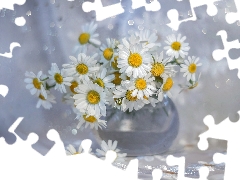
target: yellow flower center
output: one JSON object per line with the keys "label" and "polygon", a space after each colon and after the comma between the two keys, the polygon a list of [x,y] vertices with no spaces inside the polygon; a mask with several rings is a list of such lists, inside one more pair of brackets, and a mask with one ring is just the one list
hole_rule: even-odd
{"label": "yellow flower center", "polygon": [[38,81],[38,78],[34,78],[32,84],[33,82],[34,87],[37,89],[41,89],[41,85],[42,83]]}
{"label": "yellow flower center", "polygon": [[75,94],[76,94],[78,93],[74,90],[78,85],[79,84],[75,81],[73,81],[72,83],[71,81],[70,91]]}
{"label": "yellow flower center", "polygon": [[113,49],[111,48],[107,48],[103,51],[103,55],[105,59],[109,61],[109,59],[110,61],[113,56]]}
{"label": "yellow flower center", "polygon": [[87,66],[84,64],[78,64],[76,68],[76,71],[80,74],[84,75],[85,74],[88,72],[88,66]]}
{"label": "yellow flower center", "polygon": [[116,70],[120,69],[116,66],[118,66],[118,61],[117,63],[118,56],[116,56],[115,55],[114,60],[115,61],[111,62],[111,66]]}
{"label": "yellow flower center", "polygon": [[114,98],[114,101],[117,103],[115,104],[121,105],[122,103],[122,98]]}
{"label": "yellow flower center", "polygon": [[91,90],[90,90],[87,95],[87,99],[90,104],[98,104],[100,101],[100,95],[97,91]]}
{"label": "yellow flower center", "polygon": [[139,67],[142,63],[142,59],[141,55],[140,55],[137,53],[132,53],[134,54],[130,54],[130,56],[128,58],[128,64],[133,67],[135,68]]}
{"label": "yellow flower center", "polygon": [[100,87],[105,88],[105,85],[102,79],[98,78],[93,82],[96,83],[97,83]]}
{"label": "yellow flower center", "polygon": [[193,63],[189,65],[188,70],[191,74],[195,73],[197,69],[197,68],[196,64]]}
{"label": "yellow flower center", "polygon": [[75,152],[73,155],[81,154],[79,152]]}
{"label": "yellow flower center", "polygon": [[137,100],[137,96],[133,97],[132,94],[133,90],[129,91],[129,89],[126,93],[126,98],[130,101],[136,101]]}
{"label": "yellow flower center", "polygon": [[173,50],[174,49],[175,51],[179,51],[181,47],[181,43],[176,41],[177,42],[173,42],[171,46]]}
{"label": "yellow flower center", "polygon": [[142,90],[146,88],[147,87],[147,83],[146,80],[142,79],[144,78],[140,78],[135,81],[135,86],[138,90]]}
{"label": "yellow flower center", "polygon": [[159,76],[164,72],[165,68],[165,66],[161,63],[154,63],[152,67],[151,72],[153,76]]}
{"label": "yellow flower center", "polygon": [[81,35],[80,33],[79,39],[78,39],[81,45],[82,43],[82,45],[87,43],[88,43],[88,42],[90,38],[90,34],[88,33],[82,33]]}
{"label": "yellow flower center", "polygon": [[55,81],[59,84],[61,84],[63,81],[63,77],[58,73],[57,72],[54,76]]}
{"label": "yellow flower center", "polygon": [[143,98],[147,100],[150,99],[144,95]]}
{"label": "yellow flower center", "polygon": [[162,91],[168,91],[172,88],[173,84],[173,82],[172,78],[168,77],[165,83],[166,84],[164,84],[162,89],[164,90]]}
{"label": "yellow flower center", "polygon": [[116,85],[120,85],[122,80],[120,77],[121,74],[119,72],[115,72],[114,75],[115,75],[115,79],[111,82]]}
{"label": "yellow flower center", "polygon": [[84,120],[88,122],[92,123],[96,122],[97,119],[93,116],[88,116],[87,118],[87,115],[83,115]]}
{"label": "yellow flower center", "polygon": [[40,99],[45,100],[46,100],[43,95],[40,94],[39,97]]}

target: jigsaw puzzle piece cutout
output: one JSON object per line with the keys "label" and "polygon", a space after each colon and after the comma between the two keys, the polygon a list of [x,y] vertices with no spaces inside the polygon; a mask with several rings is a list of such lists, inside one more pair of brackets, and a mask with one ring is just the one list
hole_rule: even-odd
{"label": "jigsaw puzzle piece cutout", "polygon": [[[186,0],[179,1],[173,0],[167,0],[169,1],[163,0],[159,0],[161,7],[160,11],[162,15],[162,16],[166,16],[170,10],[170,13],[173,9],[175,13],[175,18],[174,16],[174,18],[181,21],[185,19],[188,19],[191,12],[191,6],[190,1]],[[165,22],[163,23],[170,23],[172,19],[167,19],[163,21]]]}
{"label": "jigsaw puzzle piece cutout", "polygon": [[124,9],[122,7],[121,2],[115,4],[109,5],[104,7],[101,1],[102,0],[95,0],[94,2],[90,2],[88,1],[83,3],[82,6],[83,11],[86,12],[95,11],[96,13],[96,21],[101,21],[110,17],[118,15],[124,13]]}
{"label": "jigsaw puzzle piece cutout", "polygon": [[152,175],[153,179],[151,180],[160,180],[162,178],[163,174],[162,170],[159,169],[155,169],[152,171]]}
{"label": "jigsaw puzzle piece cutout", "polygon": [[145,7],[145,10],[148,11],[157,11],[161,9],[161,7],[160,3],[156,0],[152,0],[151,2],[147,3],[146,0],[132,0],[132,9],[139,9],[137,8]]}
{"label": "jigsaw puzzle piece cutout", "polygon": [[[183,157],[174,157],[173,155],[169,155],[168,157],[167,155],[166,163],[170,166],[176,166],[177,164],[178,168],[178,174],[177,179],[180,180],[196,180],[196,178],[193,178],[185,177],[185,157],[181,156]],[[207,180],[207,178],[209,174],[209,169],[206,167],[202,167],[200,168],[199,169],[199,176],[198,180]]]}
{"label": "jigsaw puzzle piece cutout", "polygon": [[60,138],[59,133],[54,129],[50,129],[47,134],[47,138],[53,142],[54,142],[54,144],[52,148],[50,149],[46,155],[46,156],[51,157],[62,157],[66,156],[66,151],[65,153],[64,145],[61,139]]}
{"label": "jigsaw puzzle piece cutout", "polygon": [[[15,132],[16,127],[22,122],[23,118],[21,117],[19,117],[12,125],[9,129],[9,132],[15,135],[16,139],[16,142],[12,145],[7,145],[2,139],[1,143],[4,143],[0,146],[5,148],[1,148],[1,152],[0,154],[4,156],[0,158],[0,159],[4,159],[11,158],[13,161],[15,158],[22,157],[23,157],[23,160],[26,157],[39,157],[42,155],[37,152],[32,150],[31,146],[38,141],[38,137],[36,134],[32,133],[29,134],[26,140],[26,141],[21,140],[17,135]],[[11,156],[9,157],[4,155],[11,154]],[[11,159],[8,159],[9,160]]]}
{"label": "jigsaw puzzle piece cutout", "polygon": [[9,1],[4,0],[0,0],[0,10],[4,8],[6,9],[13,10],[14,10],[14,6],[15,4],[18,5],[22,5],[27,1],[25,0],[7,0]]}
{"label": "jigsaw puzzle piece cutout", "polygon": [[[222,8],[225,4],[225,1],[217,0],[200,0],[202,1],[195,0],[191,0],[192,7],[194,8],[200,6],[207,5],[206,11],[209,16],[214,16],[216,15],[218,11],[218,7],[216,6],[222,6]],[[236,8],[234,1],[235,0],[228,0],[227,3],[228,7],[231,7],[230,10],[235,10]]]}
{"label": "jigsaw puzzle piece cutout", "polygon": [[10,48],[10,52],[0,53],[0,57],[1,56],[8,58],[12,58],[13,54],[12,56],[13,50],[15,47],[21,47],[21,45],[20,44],[16,42],[12,42],[10,45],[9,50]]}
{"label": "jigsaw puzzle piece cutout", "polygon": [[240,48],[232,48],[231,50],[230,48],[228,55],[229,53],[229,57],[233,60],[238,60],[240,57]]}
{"label": "jigsaw puzzle piece cutout", "polygon": [[214,163],[219,164],[227,162],[226,161],[226,155],[221,153],[215,153],[213,157],[213,159]]}
{"label": "jigsaw puzzle piece cutout", "polygon": [[[238,144],[235,142],[237,142],[240,135],[240,130],[239,132],[240,126],[240,121],[235,122],[231,122],[228,117],[225,120],[218,124],[212,123],[212,119],[213,119],[209,114],[204,121],[204,122],[209,128],[207,131],[199,135],[200,139],[198,144],[204,144],[200,141],[202,141],[206,142],[208,138],[211,138],[225,140],[228,142],[227,152],[226,156],[218,154],[215,155],[214,159],[216,162],[225,162],[225,171],[224,178],[227,179],[235,178],[238,179],[240,178],[240,174],[238,172],[238,166],[236,163],[240,158],[240,148]],[[207,119],[211,119],[210,123],[206,123]],[[240,114],[240,111],[237,113]]]}
{"label": "jigsaw puzzle piece cutout", "polygon": [[5,115],[4,118],[3,116],[1,120],[0,133],[0,137],[4,137],[4,139],[8,144],[12,144],[16,142],[16,137],[14,133],[13,132],[12,133],[10,129],[12,125],[11,123],[13,123],[17,120],[15,119],[6,119]]}
{"label": "jigsaw puzzle piece cutout", "polygon": [[[216,26],[213,26],[214,22],[214,19],[206,14],[205,12],[208,6],[204,5],[196,8],[194,8],[195,13],[197,18],[196,21],[189,20],[189,21],[182,22],[179,26],[178,33],[182,34],[183,35],[190,35],[192,36],[187,36],[187,38],[186,42],[190,44],[191,46],[191,54],[193,54],[198,57],[202,57],[202,48],[198,48],[203,46],[207,47],[204,52],[205,56],[212,56],[212,52],[216,49],[223,49],[223,47],[222,42],[220,38],[216,38],[216,34],[214,34],[214,31],[218,32],[219,30],[219,26],[216,30]],[[196,44],[196,37],[198,37],[197,40],[197,45],[193,45]]]}
{"label": "jigsaw puzzle piece cutout", "polygon": [[[195,8],[206,5],[206,11],[209,16],[213,16],[217,15],[219,6],[220,7],[223,8],[226,3],[221,1],[215,0],[205,0],[201,1],[195,0],[191,0],[190,6],[191,6],[186,17],[180,19],[179,17],[182,17],[182,15],[180,15],[180,11],[175,10],[177,9],[172,9],[167,12],[166,12],[168,17],[170,21],[170,23],[168,23],[168,26],[172,28],[176,31],[178,30],[179,26],[182,22],[191,21],[196,21],[197,17],[195,12]],[[235,10],[236,8],[235,3],[234,5],[234,0],[229,0],[231,1],[227,1],[227,3],[229,10]],[[203,13],[205,13],[204,11]]]}
{"label": "jigsaw puzzle piece cutout", "polygon": [[238,21],[240,24],[240,1],[239,0],[235,0],[235,1],[237,12],[228,12],[226,15],[226,21],[230,24],[232,24]]}
{"label": "jigsaw puzzle piece cutout", "polygon": [[[195,56],[202,57],[202,51],[201,46],[207,47],[204,53],[206,58],[208,59],[212,57],[212,52],[217,49],[224,49],[223,43],[220,36],[216,36],[219,31],[221,30],[225,30],[229,34],[230,34],[228,37],[228,41],[235,40],[239,38],[238,32],[237,29],[240,28],[234,25],[231,25],[226,22],[224,18],[225,16],[225,8],[220,8],[218,5],[218,11],[217,15],[213,17],[209,16],[205,13],[204,13],[208,7],[205,5],[195,8],[194,9],[197,19],[196,21],[189,21],[183,22],[180,24],[178,32],[185,35],[190,34],[192,35],[187,37],[187,42],[190,44],[196,44],[196,37],[198,37],[197,42],[198,46],[191,46],[191,50],[192,54],[195,54]],[[191,27],[193,28],[188,28]]]}
{"label": "jigsaw puzzle piece cutout", "polygon": [[216,61],[223,60],[221,59],[226,58],[228,63],[229,68],[230,70],[234,69],[238,69],[238,76],[240,79],[240,65],[238,61],[240,58],[238,55],[240,53],[237,51],[231,51],[235,54],[230,54],[235,57],[237,56],[239,57],[238,60],[233,60],[230,58],[229,51],[233,48],[240,48],[239,38],[233,41],[228,41],[228,34],[230,34],[225,31],[226,30],[222,30],[217,33],[217,36],[220,36],[222,40],[224,47],[224,49],[217,49],[213,51],[213,56]]}
{"label": "jigsaw puzzle piece cutout", "polygon": [[0,85],[0,94],[2,97],[6,97],[6,95],[7,95],[9,90],[7,86],[5,85]]}

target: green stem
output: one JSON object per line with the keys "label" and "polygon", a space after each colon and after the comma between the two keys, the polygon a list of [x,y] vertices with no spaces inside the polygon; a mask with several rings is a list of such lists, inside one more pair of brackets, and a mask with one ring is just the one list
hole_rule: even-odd
{"label": "green stem", "polygon": [[46,79],[41,79],[39,80],[44,81],[50,78],[48,77],[44,78]]}
{"label": "green stem", "polygon": [[54,87],[55,87],[56,84],[55,84],[51,86],[48,85],[48,83],[46,83],[46,90],[48,90]]}

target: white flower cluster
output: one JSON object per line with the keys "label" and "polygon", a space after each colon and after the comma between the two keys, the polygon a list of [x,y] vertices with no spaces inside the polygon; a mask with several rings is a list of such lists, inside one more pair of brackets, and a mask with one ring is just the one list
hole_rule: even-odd
{"label": "white flower cluster", "polygon": [[[96,155],[100,157],[101,159],[105,159],[106,155],[108,151],[112,151],[116,153],[116,159],[113,161],[116,163],[120,162],[124,162],[127,155],[127,153],[121,153],[121,150],[117,148],[118,141],[114,140],[116,141],[109,140],[106,142],[103,140],[101,143],[101,149],[96,149]],[[67,155],[77,155],[83,153],[84,151],[81,145],[77,148],[79,149],[73,148],[75,147],[71,144],[70,144],[66,147],[66,151],[65,151]],[[94,154],[91,148],[90,148],[88,153],[94,155]]]}
{"label": "white flower cluster", "polygon": [[[106,113],[106,105],[125,111],[139,110],[146,104],[152,103],[153,107],[157,103],[163,100],[164,95],[171,97],[170,91],[174,83],[173,79],[177,72],[174,68],[178,66],[190,85],[190,89],[196,86],[197,82],[196,77],[197,68],[201,65],[199,58],[187,56],[190,48],[187,42],[185,43],[186,37],[171,35],[167,37],[166,46],[163,48],[167,57],[163,57],[164,53],[161,49],[161,45],[157,40],[157,34],[147,30],[136,32],[125,38],[118,40],[111,38],[106,38],[106,43],[100,46],[101,42],[97,39],[98,34],[94,34],[98,26],[92,22],[83,26],[83,31],[78,38],[79,44],[79,52],[78,57],[70,56],[71,61],[67,64],[63,64],[61,71],[58,67],[57,64],[53,63],[48,77],[40,72],[36,75],[31,72],[26,72],[26,77],[25,82],[28,83],[27,88],[32,94],[36,94],[39,97],[38,108],[41,104],[45,109],[50,109],[55,101],[49,90],[52,87],[64,94],[65,102],[72,105],[79,121],[77,128],[83,126],[98,129],[106,126],[106,121],[101,119]],[[88,47],[92,45],[99,48],[90,57],[88,54]]]}

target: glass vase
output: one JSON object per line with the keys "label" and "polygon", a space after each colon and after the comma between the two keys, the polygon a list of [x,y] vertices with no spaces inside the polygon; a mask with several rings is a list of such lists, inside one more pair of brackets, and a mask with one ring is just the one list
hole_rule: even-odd
{"label": "glass vase", "polygon": [[117,109],[109,107],[107,109],[106,122],[107,120],[107,127],[103,129],[98,131],[99,137],[103,140],[108,141],[109,139],[118,141],[118,148],[123,152],[128,154],[128,156],[141,156],[159,154],[166,152],[172,144],[178,133],[179,127],[179,121],[177,109],[169,97],[164,97],[163,101],[158,103],[154,108],[151,104],[146,105],[141,109],[137,111],[133,110],[132,112],[123,112]]}

